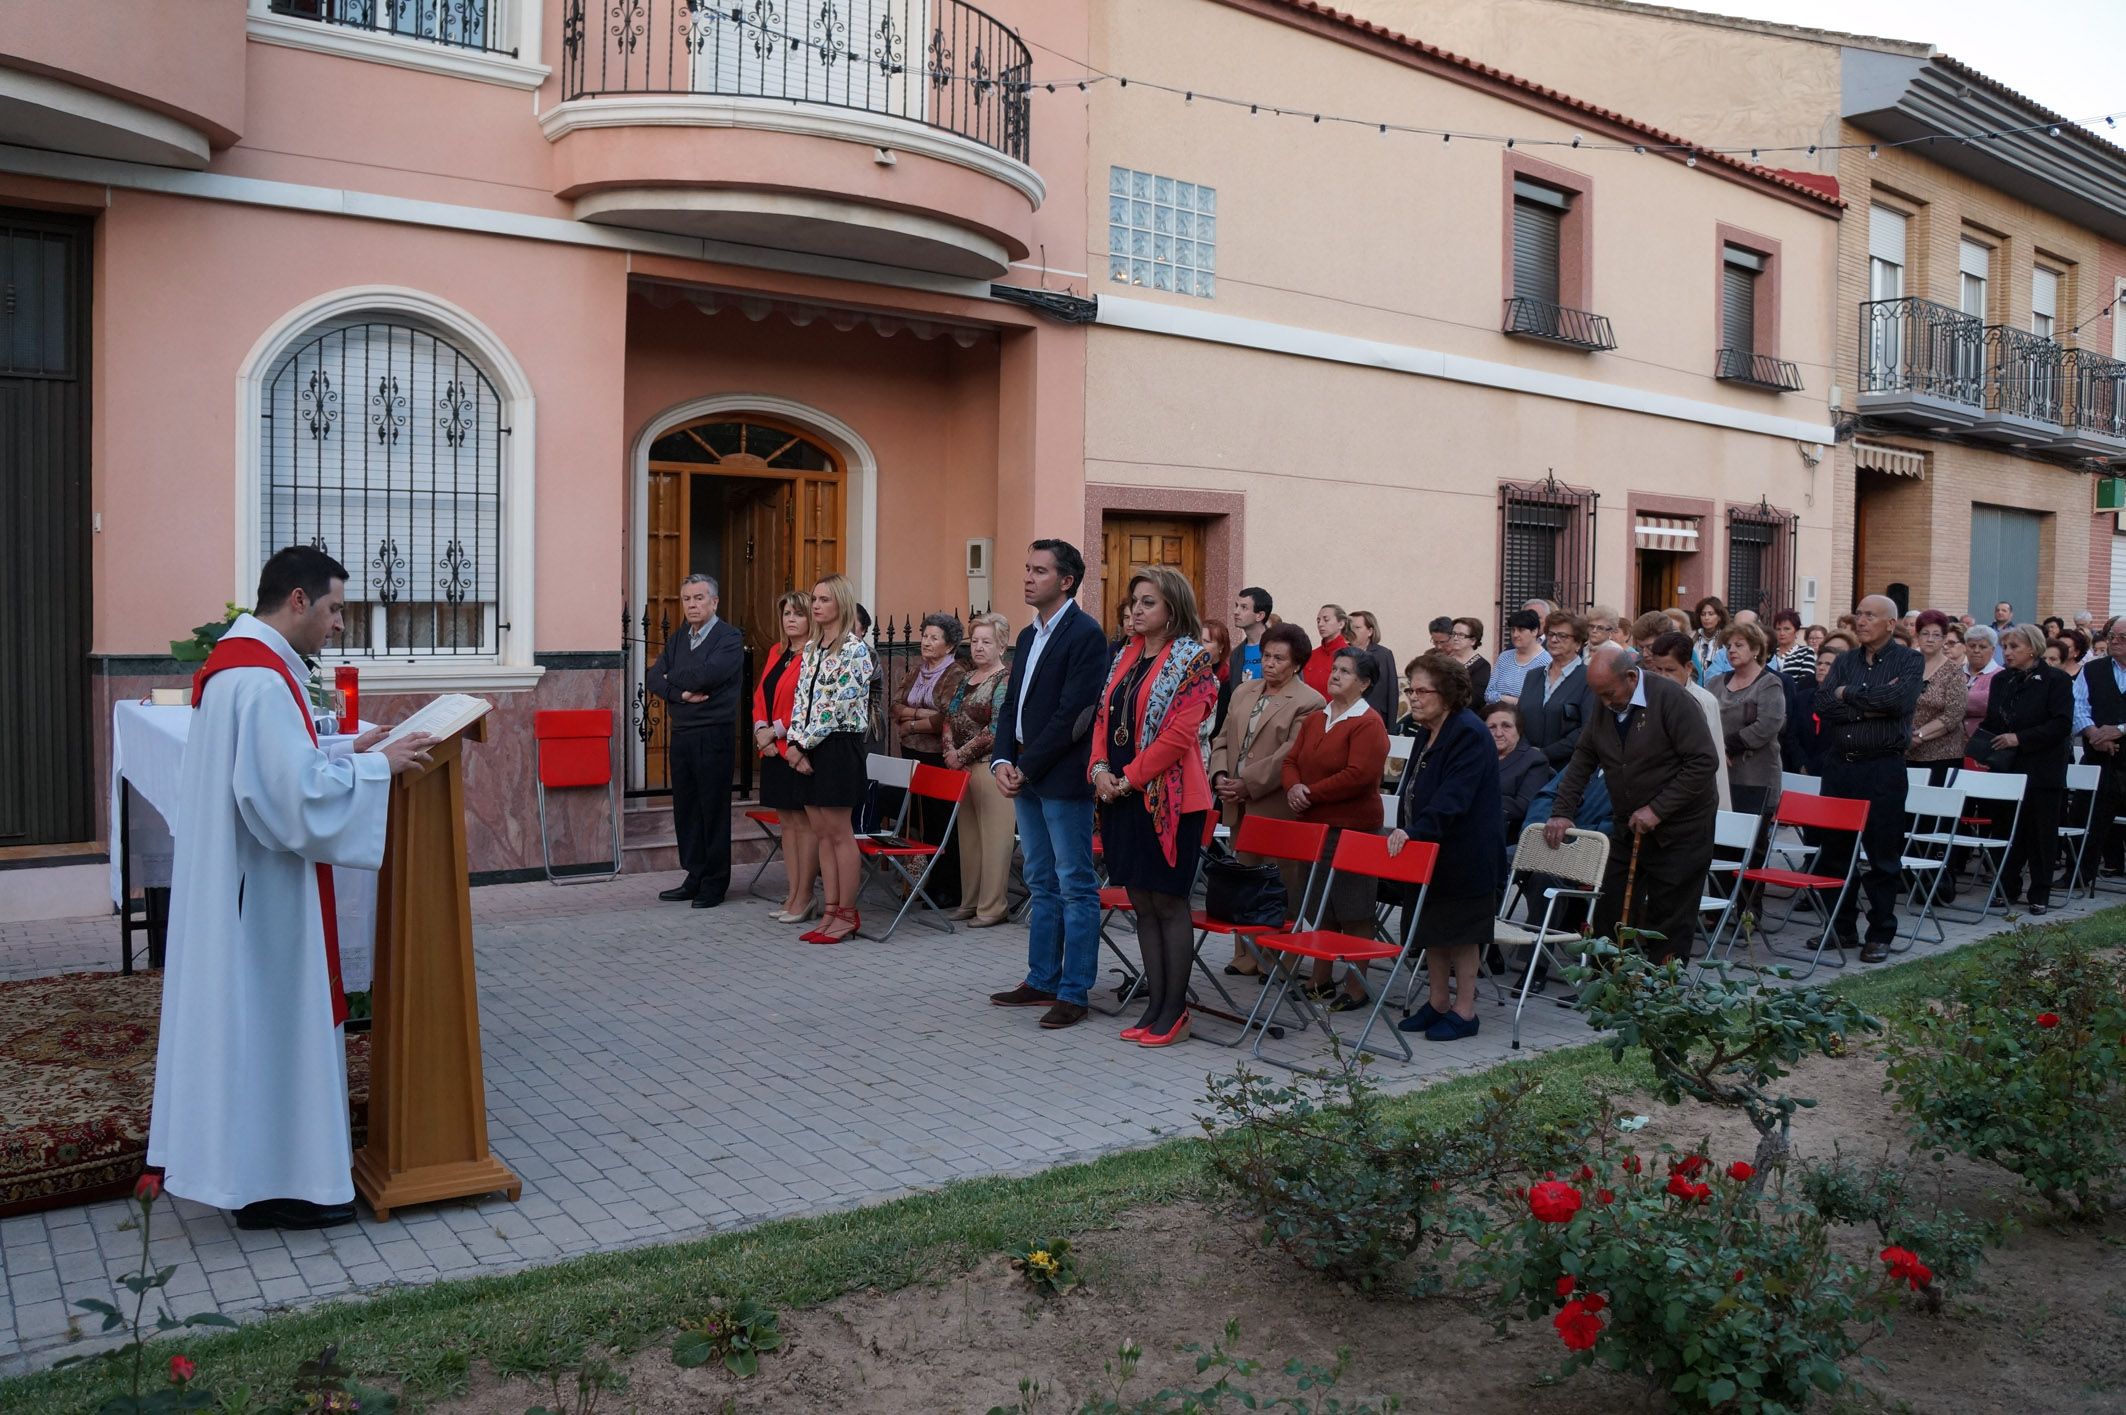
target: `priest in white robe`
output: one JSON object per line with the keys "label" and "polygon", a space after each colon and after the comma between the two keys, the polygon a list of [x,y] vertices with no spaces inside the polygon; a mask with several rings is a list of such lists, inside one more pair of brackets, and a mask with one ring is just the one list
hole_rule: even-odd
{"label": "priest in white robe", "polygon": [[340,631],[347,570],[320,549],[294,546],[274,554],[262,572],[256,607],[228,630],[194,680],[194,715],[183,761],[148,1163],[162,1169],[167,1192],[237,1213],[238,1227],[323,1227],[352,1221],[354,1212],[338,947],[331,895],[331,866],[376,870],[383,862],[390,776],[425,764],[433,739],[417,735],[378,749],[383,730],[321,749],[312,726],[305,662]]}

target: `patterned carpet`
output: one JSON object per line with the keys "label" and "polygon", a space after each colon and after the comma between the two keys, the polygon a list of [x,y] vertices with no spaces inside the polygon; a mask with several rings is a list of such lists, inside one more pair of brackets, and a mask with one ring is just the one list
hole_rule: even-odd
{"label": "patterned carpet", "polygon": [[[159,1018],[161,973],[145,970],[131,975],[94,971],[0,984],[0,1217],[127,1193],[144,1168]],[[359,1032],[348,1036],[349,1085],[355,1148],[365,1139],[369,1069],[369,1035]]]}

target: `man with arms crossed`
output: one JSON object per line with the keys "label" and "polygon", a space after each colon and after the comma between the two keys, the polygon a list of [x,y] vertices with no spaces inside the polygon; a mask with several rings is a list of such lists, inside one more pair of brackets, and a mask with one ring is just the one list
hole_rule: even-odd
{"label": "man with arms crossed", "polygon": [[996,720],[991,768],[1004,795],[1015,800],[1018,832],[1030,894],[1028,974],[1019,987],[990,996],[994,1006],[1045,1006],[1040,1025],[1047,1030],[1068,1027],[1084,1020],[1096,972],[1100,910],[1092,854],[1094,803],[1088,772],[1091,745],[1087,737],[1109,664],[1107,639],[1099,623],[1073,602],[1086,568],[1080,551],[1065,541],[1046,539],[1032,543],[1025,566],[1024,598],[1036,617],[1018,638],[1007,697]]}

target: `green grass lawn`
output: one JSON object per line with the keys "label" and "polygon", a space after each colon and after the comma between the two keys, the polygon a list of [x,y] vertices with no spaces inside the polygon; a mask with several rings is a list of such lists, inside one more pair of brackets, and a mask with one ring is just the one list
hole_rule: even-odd
{"label": "green grass lawn", "polygon": [[[301,1360],[337,1341],[343,1362],[371,1382],[399,1384],[417,1400],[450,1393],[480,1360],[507,1374],[573,1369],[589,1351],[630,1352],[664,1337],[714,1296],[750,1295],[776,1308],[802,1308],[856,1289],[889,1290],[954,1274],[1030,1236],[1073,1236],[1107,1226],[1128,1211],[1206,1195],[1209,1178],[1201,1140],[1191,1136],[1023,1177],[976,1180],[837,1214],[780,1221],[708,1238],[567,1260],[516,1274],[450,1281],[258,1319],[233,1332],[183,1342],[200,1369],[199,1383],[225,1393],[239,1385],[278,1392]],[[1505,1067],[1520,1067],[1542,1079],[1531,1118],[1564,1123],[1592,1113],[1604,1092],[1637,1090],[1652,1079],[1638,1055],[1614,1065],[1601,1045],[1555,1050],[1447,1081],[1387,1102],[1396,1112],[1427,1123],[1447,1124],[1471,1112]],[[1939,992],[1944,978],[2004,948],[1995,940],[1837,981],[1833,989],[1875,1012],[1891,1014]],[[100,1365],[0,1380],[0,1409],[13,1415],[74,1415],[117,1388]],[[2126,943],[2126,907],[2050,928],[2102,949]],[[197,1310],[178,1299],[175,1316]]]}

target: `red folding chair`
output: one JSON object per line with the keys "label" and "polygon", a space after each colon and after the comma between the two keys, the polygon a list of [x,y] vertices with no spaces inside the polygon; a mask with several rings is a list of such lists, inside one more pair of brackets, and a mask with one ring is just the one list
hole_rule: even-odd
{"label": "red folding chair", "polygon": [[[1404,967],[1414,956],[1416,930],[1439,850],[1436,842],[1410,841],[1393,857],[1388,852],[1386,837],[1347,829],[1339,838],[1316,913],[1324,913],[1337,875],[1345,872],[1418,889],[1417,898],[1405,920],[1404,937],[1400,943],[1317,928],[1262,934],[1249,942],[1260,953],[1275,955],[1275,996],[1268,1001],[1266,1015],[1272,1016],[1289,997],[1305,1019],[1302,1029],[1318,1025],[1326,1038],[1335,1035],[1326,1013],[1301,990],[1293,990],[1303,959],[1363,965],[1393,959],[1388,975],[1377,989],[1366,1021],[1343,1059],[1347,1068],[1355,1063],[1360,1052],[1374,1049],[1368,1040]],[[1264,1033],[1259,1032],[1253,1053],[1256,1058],[1289,1069],[1304,1069],[1263,1054]],[[1397,1028],[1390,1031],[1406,1062],[1414,1058],[1411,1047]]]}
{"label": "red folding chair", "polygon": [[[620,874],[623,862],[619,792],[612,757],[613,714],[605,709],[545,710],[534,712],[535,775],[543,860],[549,884],[566,885],[609,880]],[[610,870],[555,875],[547,815],[547,791],[601,786],[608,791],[612,842]]]}
{"label": "red folding chair", "polygon": [[[1109,1016],[1119,1015],[1128,1007],[1144,984],[1141,969],[1128,956],[1111,932],[1111,927],[1122,915],[1134,916],[1134,909],[1125,887],[1104,885],[1098,890],[1101,910],[1100,939],[1118,960],[1123,981],[1116,990],[1117,1002],[1112,1009],[1093,1004],[1096,1009]],[[1208,812],[1201,845],[1206,852],[1215,838],[1219,822],[1218,812]],[[1189,893],[1192,897],[1203,870],[1204,856],[1199,852],[1196,875],[1191,881]],[[1097,831],[1093,839],[1096,860],[1105,858]]]}
{"label": "red folding chair", "polygon": [[[906,840],[894,835],[857,835],[856,840],[861,857],[878,868],[876,878],[897,877],[906,890],[891,924],[877,941],[887,941],[919,899],[927,913],[923,921],[947,933],[956,931],[940,906],[928,895],[925,887],[940,855],[952,844],[957,818],[969,787],[969,773],[915,762],[907,790],[910,801],[917,797],[948,802],[952,808],[938,842]],[[920,862],[920,869],[910,868]]]}
{"label": "red folding chair", "polygon": [[[1797,976],[1806,978],[1820,966],[1835,930],[1837,917],[1856,880],[1861,854],[1859,836],[1865,827],[1870,804],[1865,801],[1788,792],[1782,795],[1774,816],[1774,826],[1791,826],[1804,830],[1845,832],[1855,837],[1843,878],[1805,871],[1762,866],[1742,870],[1738,887],[1756,883],[1793,889],[1797,896],[1806,893],[1821,908],[1823,895],[1836,890],[1836,896],[1824,913],[1824,924],[1806,970]],[[1784,953],[1767,942],[1767,950],[1781,957],[1797,959],[1802,955]],[[1845,967],[1843,956],[1837,956],[1832,966]],[[1815,858],[1820,861],[1824,852],[1819,844]]]}
{"label": "red folding chair", "polygon": [[[1236,853],[1309,866],[1299,900],[1287,902],[1296,917],[1303,911],[1306,900],[1312,897],[1314,881],[1321,868],[1329,826],[1250,815],[1245,817],[1233,842]],[[1227,990],[1200,956],[1203,945],[1213,935],[1236,936],[1245,942],[1262,967],[1261,955],[1252,948],[1253,937],[1280,931],[1280,926],[1243,924],[1216,918],[1203,911],[1195,911],[1191,918],[1197,933],[1192,952],[1193,963],[1227,1005],[1227,1012],[1202,1006],[1198,1010],[1241,1024],[1241,1031],[1227,1046],[1239,1046],[1246,1038],[1247,1030],[1261,1020],[1265,1026],[1276,1012],[1264,1009],[1262,998],[1244,1018]]]}
{"label": "red folding chair", "polygon": [[768,808],[755,808],[744,811],[744,817],[758,825],[771,843],[771,849],[761,861],[747,887],[748,893],[757,898],[772,899],[774,894],[761,891],[758,886],[767,869],[782,851],[781,821],[779,811]]}

